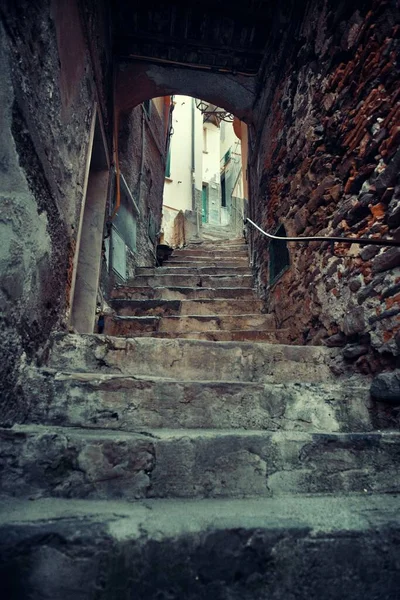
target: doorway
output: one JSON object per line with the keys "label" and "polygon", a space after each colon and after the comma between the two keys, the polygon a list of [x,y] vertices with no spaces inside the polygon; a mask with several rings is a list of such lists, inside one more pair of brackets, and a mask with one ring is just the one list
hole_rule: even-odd
{"label": "doorway", "polygon": [[208,221],[208,185],[203,183],[202,188],[202,223],[207,223]]}

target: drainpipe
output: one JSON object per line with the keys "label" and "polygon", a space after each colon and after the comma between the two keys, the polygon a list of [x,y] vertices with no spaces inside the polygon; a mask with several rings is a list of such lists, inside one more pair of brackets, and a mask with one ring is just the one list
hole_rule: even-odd
{"label": "drainpipe", "polygon": [[191,129],[191,164],[192,186],[192,209],[194,212],[196,208],[195,201],[195,100],[196,99],[192,98],[192,103],[191,110],[192,108]]}
{"label": "drainpipe", "polygon": [[117,106],[116,97],[116,69],[114,63],[113,80],[113,117],[114,121],[113,125],[113,145],[114,161],[116,176],[116,199],[115,206],[110,219],[112,221],[119,209],[121,200],[120,181],[119,153],[118,143],[119,141],[119,118],[120,114],[119,109]]}
{"label": "drainpipe", "polygon": [[141,152],[141,159],[139,176],[138,183],[138,196],[137,203],[140,209],[141,190],[142,188],[142,182],[144,171],[144,164],[145,142],[145,111],[142,105],[142,129]]}
{"label": "drainpipe", "polygon": [[[255,210],[255,198],[253,198],[252,189],[252,184],[250,174],[250,168],[251,164],[254,164],[253,158],[252,156],[250,161],[250,153],[253,149],[253,135],[252,131],[250,127],[248,127],[248,146],[247,169],[247,183],[248,199],[247,197],[248,205],[248,214],[253,215],[252,219],[254,218]],[[254,228],[249,228],[247,225],[247,240],[249,248],[250,264],[253,268],[254,262]]]}

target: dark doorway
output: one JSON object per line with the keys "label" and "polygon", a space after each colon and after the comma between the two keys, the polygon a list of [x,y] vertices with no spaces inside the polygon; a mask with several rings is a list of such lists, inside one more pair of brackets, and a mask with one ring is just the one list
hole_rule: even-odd
{"label": "dark doorway", "polygon": [[[290,267],[290,257],[286,241],[282,240],[271,240],[269,246],[269,279],[271,285]],[[286,231],[284,225],[280,225],[280,226],[275,233],[276,236],[281,237],[287,237]]]}
{"label": "dark doorway", "polygon": [[222,176],[221,179],[221,205],[222,207],[226,207],[227,203],[226,202],[226,189],[225,176]]}

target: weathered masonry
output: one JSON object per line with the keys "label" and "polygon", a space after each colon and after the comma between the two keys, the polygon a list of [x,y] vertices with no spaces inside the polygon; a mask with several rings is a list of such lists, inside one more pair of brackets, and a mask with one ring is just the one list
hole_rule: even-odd
{"label": "weathered masonry", "polygon": [[400,580],[399,535],[400,247],[351,244],[271,242],[247,223],[243,238],[205,223],[198,239],[175,253],[160,267],[157,262],[163,187],[171,128],[171,95],[184,94],[223,108],[236,116],[235,129],[242,142],[246,216],[268,233],[283,236],[340,236],[400,241],[400,186],[399,3],[395,0],[272,0],[180,2],[105,0],[5,0],[1,3],[0,272],[1,347],[0,354],[0,594],[7,599],[112,600],[128,598],[175,600],[338,599],[396,599]]}
{"label": "weathered masonry", "polygon": [[[163,8],[157,1],[139,9],[127,3],[55,2],[23,2],[4,3],[2,10],[3,177],[2,188],[4,211],[2,221],[3,382],[13,395],[1,412],[18,411],[15,393],[21,356],[30,361],[45,344],[51,329],[68,327],[78,274],[79,251],[89,240],[85,224],[92,216],[98,225],[91,265],[102,259],[102,291],[108,293],[121,269],[133,275],[135,265],[144,266],[154,261],[155,235],[159,228],[169,106],[161,98],[179,92],[203,97],[231,111],[247,124],[250,217],[270,233],[284,226],[288,235],[327,234],[396,236],[398,225],[398,66],[396,61],[398,12],[396,2],[330,3],[291,3],[251,3],[246,19],[236,2],[227,10],[205,3],[203,7]],[[347,353],[361,372],[375,372],[392,365],[398,353],[399,315],[398,281],[399,249],[337,246],[334,255],[327,245],[289,245],[289,268],[278,278],[270,277],[270,247],[258,233],[249,230],[257,287],[281,326],[290,329],[290,342],[349,346]],[[123,179],[119,201],[136,228],[136,238],[128,240],[121,265],[121,234],[117,232],[111,245],[98,219],[115,228],[115,149]],[[90,198],[95,180],[101,188],[103,207],[98,214],[90,215]],[[96,307],[96,290],[90,289],[91,301],[85,311]],[[96,289],[99,271],[97,265],[92,272]],[[94,150],[97,164],[90,159]]]}

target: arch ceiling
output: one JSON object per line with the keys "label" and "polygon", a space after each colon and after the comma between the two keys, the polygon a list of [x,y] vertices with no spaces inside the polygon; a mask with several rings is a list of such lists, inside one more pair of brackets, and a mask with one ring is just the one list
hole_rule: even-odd
{"label": "arch ceiling", "polygon": [[227,110],[246,122],[252,121],[252,111],[255,103],[258,77],[262,71],[264,59],[274,48],[288,22],[304,9],[306,0],[233,0],[229,2],[220,0],[173,0],[169,2],[158,0],[137,1],[131,0],[112,0],[113,53],[117,64],[117,103],[121,110],[129,109],[149,98],[171,94],[186,94],[206,100]]}
{"label": "arch ceiling", "polygon": [[113,0],[113,13],[114,53],[120,60],[134,59],[154,61],[167,64],[172,63],[201,68],[209,68],[225,72],[242,73],[246,75],[256,75],[259,71],[278,2],[274,0],[250,0],[242,1],[202,0],[195,2],[149,0],[145,2],[140,2],[125,0]]}
{"label": "arch ceiling", "polygon": [[245,121],[250,121],[252,109],[255,97],[255,79],[231,74],[220,74],[157,64],[134,62],[120,63],[117,75],[116,94],[118,107],[123,111],[128,110],[148,99],[160,96],[175,94],[182,94],[200,98],[223,108]]}

